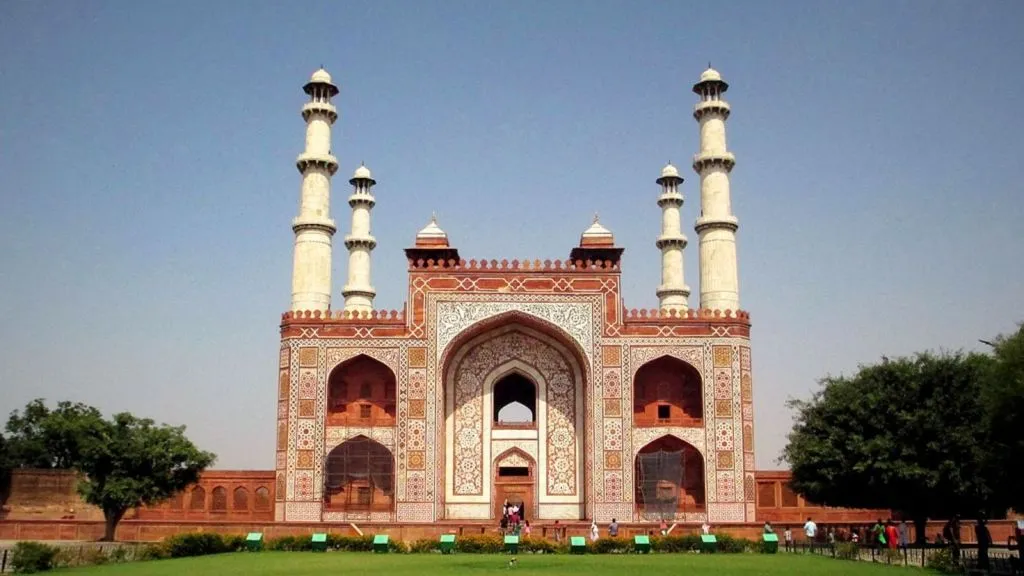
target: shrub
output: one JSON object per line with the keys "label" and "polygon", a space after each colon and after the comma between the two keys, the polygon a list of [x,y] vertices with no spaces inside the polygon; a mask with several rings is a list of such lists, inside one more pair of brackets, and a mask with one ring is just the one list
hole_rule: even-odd
{"label": "shrub", "polygon": [[853,542],[840,542],[835,545],[836,557],[841,559],[850,560],[855,560],[859,559],[860,552],[859,545]]}
{"label": "shrub", "polygon": [[439,549],[439,542],[440,541],[428,538],[423,538],[413,541],[409,546],[409,551],[413,553],[429,553]]}
{"label": "shrub", "polygon": [[11,566],[14,573],[34,573],[53,569],[55,559],[59,552],[57,547],[37,542],[17,542],[12,550]]}
{"label": "shrub", "polygon": [[464,553],[501,553],[504,549],[504,542],[502,537],[495,535],[467,535],[456,539],[455,548],[457,552]]}
{"label": "shrub", "polygon": [[728,534],[716,535],[717,541],[717,551],[724,553],[741,553],[757,549],[756,544],[752,541],[747,539],[734,537]]}
{"label": "shrub", "polygon": [[658,536],[651,538],[651,545],[652,551],[670,553],[698,551],[700,547],[701,541],[698,535],[691,535],[673,536],[670,535],[666,536]]}
{"label": "shrub", "polygon": [[200,532],[202,533],[185,533],[172,536],[163,541],[168,554],[172,558],[199,556],[223,553],[232,551],[223,537],[216,533]]}
{"label": "shrub", "polygon": [[159,543],[146,545],[136,552],[136,559],[142,561],[165,559],[170,557],[169,552],[165,546]]}
{"label": "shrub", "polygon": [[312,550],[312,541],[310,536],[284,536],[270,540],[266,544],[266,549],[277,551],[308,551]]}
{"label": "shrub", "polygon": [[538,554],[552,554],[560,552],[559,546],[550,540],[542,538],[527,538],[521,539],[519,549],[524,552]]}
{"label": "shrub", "polygon": [[960,572],[959,568],[953,558],[951,551],[947,548],[943,548],[933,552],[928,559],[927,564],[928,568],[941,573],[954,574]]}
{"label": "shrub", "polygon": [[633,545],[631,540],[620,537],[604,537],[592,542],[588,542],[587,551],[598,554],[621,553],[627,553],[632,551]]}

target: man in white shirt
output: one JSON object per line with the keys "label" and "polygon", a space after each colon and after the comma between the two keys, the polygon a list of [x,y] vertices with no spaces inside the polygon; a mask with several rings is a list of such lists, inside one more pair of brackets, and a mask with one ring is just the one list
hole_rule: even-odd
{"label": "man in white shirt", "polygon": [[803,528],[805,532],[806,539],[808,540],[811,549],[813,552],[817,531],[817,526],[809,516]]}

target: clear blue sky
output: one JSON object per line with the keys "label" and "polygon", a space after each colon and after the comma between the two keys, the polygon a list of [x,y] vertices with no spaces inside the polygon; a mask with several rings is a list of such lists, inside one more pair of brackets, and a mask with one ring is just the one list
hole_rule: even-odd
{"label": "clear blue sky", "polygon": [[[758,466],[772,468],[790,425],[785,398],[808,395],[823,374],[849,372],[859,364],[923,349],[969,349],[1024,320],[1024,192],[1024,34],[1024,3],[1018,1],[636,2],[62,2],[7,0],[0,9],[0,414],[36,397],[81,400],[111,411],[127,410],[188,427],[195,441],[219,454],[218,467],[272,468],[279,314],[289,306],[292,232],[300,184],[293,158],[303,149],[302,85],[319,64],[327,67],[341,88],[333,147],[342,167],[334,188],[334,218],[347,228],[347,177],[362,159],[376,175],[374,279],[380,308],[399,308],[405,297],[404,249],[434,209],[464,257],[565,258],[596,210],[626,248],[622,289],[628,306],[651,307],[659,280],[657,175],[668,159],[684,167],[699,145],[690,87],[710,60],[732,85],[728,144],[739,160],[733,175],[733,206],[738,219],[742,307],[752,312]],[[697,293],[697,177],[685,170],[686,277]],[[335,251],[335,298],[345,273],[344,252]]]}

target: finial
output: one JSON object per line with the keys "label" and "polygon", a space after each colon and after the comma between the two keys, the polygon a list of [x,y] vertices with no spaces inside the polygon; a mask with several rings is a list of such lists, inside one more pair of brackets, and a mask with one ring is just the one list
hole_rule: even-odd
{"label": "finial", "polygon": [[712,67],[711,62],[709,59],[708,64],[708,69],[711,69]]}
{"label": "finial", "polygon": [[436,211],[432,211],[431,218],[431,223],[436,224],[437,222],[437,220]]}
{"label": "finial", "polygon": [[593,223],[596,224],[599,222],[599,215],[596,211],[594,214],[593,221]]}

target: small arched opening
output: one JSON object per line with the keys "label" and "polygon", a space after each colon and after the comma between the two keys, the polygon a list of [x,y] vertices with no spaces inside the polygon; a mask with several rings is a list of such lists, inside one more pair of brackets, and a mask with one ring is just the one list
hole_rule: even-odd
{"label": "small arched opening", "polygon": [[634,381],[633,415],[634,425],[639,427],[674,426],[701,427],[703,423],[702,382],[699,372],[691,365],[679,359],[668,356],[663,356],[645,364],[637,371]]}
{"label": "small arched opening", "polygon": [[363,436],[358,436],[341,444],[332,450],[327,457],[324,496],[326,509],[333,511],[385,512],[392,512],[394,507],[395,468],[393,455],[388,449],[379,443]]}
{"label": "small arched opening", "polygon": [[396,410],[396,379],[392,370],[379,361],[364,355],[360,355],[341,364],[332,371],[328,379],[328,397],[327,424],[337,426],[394,426]]}
{"label": "small arched opening", "polygon": [[635,459],[634,470],[635,500],[639,517],[648,521],[673,520],[679,514],[705,512],[705,482],[703,457],[697,449],[675,436],[664,436],[649,443],[640,450]]}
{"label": "small arched opening", "polygon": [[517,372],[513,372],[503,377],[495,383],[493,393],[493,422],[496,427],[534,427],[536,423],[537,388],[533,381]]}

